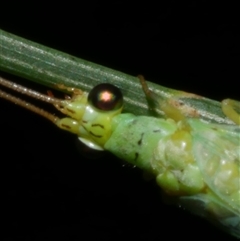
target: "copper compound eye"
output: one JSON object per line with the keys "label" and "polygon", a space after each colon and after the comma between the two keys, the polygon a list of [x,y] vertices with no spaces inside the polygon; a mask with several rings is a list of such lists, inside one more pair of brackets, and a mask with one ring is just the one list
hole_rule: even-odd
{"label": "copper compound eye", "polygon": [[121,108],[123,104],[123,97],[121,92],[120,89],[115,86],[111,84],[105,83],[95,86],[92,90],[91,90],[88,96],[88,102],[94,107],[100,110],[106,111],[117,110]]}

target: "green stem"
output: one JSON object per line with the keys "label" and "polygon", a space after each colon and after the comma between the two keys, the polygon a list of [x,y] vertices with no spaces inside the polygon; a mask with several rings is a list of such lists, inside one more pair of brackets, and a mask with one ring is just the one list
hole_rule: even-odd
{"label": "green stem", "polygon": [[[122,91],[124,95],[125,101],[124,111],[139,115],[149,115],[148,103],[144,93],[137,77],[134,77],[112,69],[80,59],[62,52],[55,50],[0,30],[0,70],[7,72],[52,88],[57,88],[57,84],[63,84],[67,86],[77,87],[88,92],[94,86],[100,83],[105,82],[113,84],[119,87]],[[196,110],[199,118],[214,122],[223,123],[233,123],[223,115],[220,103],[209,99],[190,96],[190,97],[183,92],[174,90],[149,82],[148,85],[161,100],[170,100],[174,99],[178,102],[180,101],[185,105],[191,107],[191,111]],[[155,108],[159,115],[165,116],[159,105]]]}

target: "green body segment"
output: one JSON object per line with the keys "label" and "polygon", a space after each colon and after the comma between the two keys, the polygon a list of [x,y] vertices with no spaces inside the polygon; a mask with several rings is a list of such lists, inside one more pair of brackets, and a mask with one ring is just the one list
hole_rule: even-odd
{"label": "green body segment", "polygon": [[[156,180],[159,186],[168,193],[172,195],[188,195],[198,193],[206,188],[201,172],[195,159],[192,151],[193,145],[193,140],[194,130],[191,134],[191,127],[189,123],[181,122],[176,122],[171,119],[163,119],[151,117],[140,116],[136,116],[129,114],[122,114],[113,118],[113,132],[111,136],[105,144],[104,149],[108,150],[120,158],[144,170],[151,172],[156,176]],[[202,125],[202,129],[204,129],[205,125],[196,120],[197,125]]]}
{"label": "green body segment", "polygon": [[159,119],[145,116],[140,116],[138,117],[131,114],[122,114],[113,118],[113,132],[111,136],[104,146],[104,150],[105,149],[115,154],[120,158],[144,170],[148,171],[152,171],[152,169],[150,161],[153,153],[160,139],[164,138],[164,137],[174,133],[177,127],[175,123],[171,120],[167,121],[163,119]]}
{"label": "green body segment", "polygon": [[235,236],[240,238],[240,164],[240,146],[239,138],[240,128],[235,125],[231,126],[208,124],[202,122],[196,119],[191,119],[179,122],[151,117],[137,116],[130,114],[121,114],[113,118],[113,132],[111,136],[104,146],[104,148],[120,158],[142,169],[153,173],[159,186],[168,194],[178,196],[178,204],[181,204],[196,214],[204,217],[223,229]]}
{"label": "green body segment", "polygon": [[[176,114],[175,108],[171,108],[171,119],[156,118],[149,116],[136,116],[132,114],[122,114],[121,93],[114,87],[108,89],[109,85],[105,84],[95,87],[89,94],[77,89],[72,89],[72,98],[58,102],[53,105],[67,117],[56,119],[55,124],[60,128],[76,134],[78,138],[91,148],[101,150],[105,149],[129,163],[155,176],[157,184],[168,194],[178,198],[177,205],[181,204],[193,212],[206,218],[240,239],[240,127],[236,125],[226,125],[205,123],[199,119],[189,118]],[[234,105],[225,108],[225,112],[235,121],[235,103],[238,107],[238,103],[233,101]],[[95,94],[101,99],[95,98]]]}

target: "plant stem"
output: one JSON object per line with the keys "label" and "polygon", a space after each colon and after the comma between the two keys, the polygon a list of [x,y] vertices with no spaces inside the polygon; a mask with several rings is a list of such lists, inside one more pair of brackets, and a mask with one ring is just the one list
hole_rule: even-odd
{"label": "plant stem", "polygon": [[[89,91],[94,86],[100,83],[110,83],[119,87],[123,93],[125,102],[124,109],[125,112],[130,112],[137,115],[149,115],[148,102],[141,86],[138,78],[123,73],[106,67],[83,60],[67,54],[30,41],[0,30],[0,70],[7,72],[52,88],[57,88],[58,84],[80,88],[85,91]],[[150,89],[153,90],[155,97],[159,98],[159,101],[166,101],[175,100],[175,102],[186,105],[191,111],[195,110],[197,113],[197,117],[212,122],[229,124],[233,122],[226,118],[222,112],[220,103],[216,101],[188,94],[184,92],[173,90],[147,81],[147,83]],[[160,116],[164,116],[164,113],[158,104],[155,107],[156,111]],[[190,113],[184,113],[187,115]]]}

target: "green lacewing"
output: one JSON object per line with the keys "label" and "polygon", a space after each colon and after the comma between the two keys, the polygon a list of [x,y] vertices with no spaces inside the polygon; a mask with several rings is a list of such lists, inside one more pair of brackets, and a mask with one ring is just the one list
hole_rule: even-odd
{"label": "green lacewing", "polygon": [[53,97],[51,93],[47,96],[38,93],[21,86],[0,78],[0,84],[17,91],[52,104],[67,117],[59,118],[37,107],[4,92],[0,90],[0,97],[7,99],[33,111],[49,119],[60,128],[78,135],[78,138],[90,148],[109,151],[123,160],[138,167],[154,176],[157,183],[166,194],[175,198],[179,204],[196,214],[204,217],[232,235],[240,238],[240,136],[240,128],[237,121],[240,117],[234,110],[234,106],[239,105],[238,101],[228,100],[223,101],[223,112],[237,123],[232,125],[207,123],[195,118],[184,117],[179,120],[172,118],[163,119],[151,116],[138,116],[128,113],[122,113],[123,105],[123,99],[120,89],[110,84],[101,84],[95,87],[88,94],[78,89],[65,88],[72,93],[71,99],[61,100]]}

